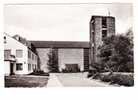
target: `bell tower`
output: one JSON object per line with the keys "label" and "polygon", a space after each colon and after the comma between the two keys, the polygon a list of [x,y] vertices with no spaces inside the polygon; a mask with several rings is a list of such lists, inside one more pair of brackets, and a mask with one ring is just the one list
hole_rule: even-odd
{"label": "bell tower", "polygon": [[111,16],[92,16],[89,24],[90,28],[90,64],[94,63],[99,61],[99,58],[97,56],[99,52],[98,48],[101,44],[102,46],[103,40],[104,38],[108,36],[115,35],[115,18]]}

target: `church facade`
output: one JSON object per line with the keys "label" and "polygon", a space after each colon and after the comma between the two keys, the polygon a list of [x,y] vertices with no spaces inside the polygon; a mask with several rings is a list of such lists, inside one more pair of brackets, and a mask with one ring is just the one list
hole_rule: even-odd
{"label": "church facade", "polygon": [[87,71],[89,66],[89,42],[81,42],[65,41],[30,41],[36,48],[37,53],[39,58],[40,69],[45,71],[46,73],[48,70],[48,61],[49,59],[48,54],[49,54],[51,49],[53,49],[55,52],[57,63],[57,67],[58,67],[60,72],[61,72],[65,69],[67,68],[65,67],[77,67],[81,70],[79,71]]}
{"label": "church facade", "polygon": [[84,42],[80,41],[79,42],[67,41],[30,41],[35,47],[39,57],[40,68],[45,71],[49,71],[47,70],[48,66],[47,64],[48,62],[48,53],[50,52],[51,48],[55,50],[57,57],[56,55],[57,61],[57,65],[59,69],[59,72],[67,68],[65,67],[69,67],[78,66],[81,72],[82,71],[88,71],[91,64],[99,61],[100,60],[97,55],[98,55],[99,51],[98,48],[101,44],[102,46],[103,40],[104,38],[110,36],[115,35],[115,18],[111,16],[92,16],[90,20],[89,27],[90,25],[90,39],[88,42]]}

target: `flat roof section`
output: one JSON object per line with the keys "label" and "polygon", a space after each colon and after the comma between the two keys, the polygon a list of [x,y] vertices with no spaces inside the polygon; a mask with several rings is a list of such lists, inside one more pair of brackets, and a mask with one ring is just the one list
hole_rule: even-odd
{"label": "flat roof section", "polygon": [[37,48],[89,48],[89,42],[75,41],[28,41],[30,42]]}

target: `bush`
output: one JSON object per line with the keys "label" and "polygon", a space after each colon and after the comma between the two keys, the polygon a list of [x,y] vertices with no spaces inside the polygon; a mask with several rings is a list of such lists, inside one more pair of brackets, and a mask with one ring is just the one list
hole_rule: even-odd
{"label": "bush", "polygon": [[101,77],[100,73],[95,73],[97,74],[94,74],[92,78],[95,79],[100,79]]}
{"label": "bush", "polygon": [[102,77],[100,77],[100,81],[101,80],[105,82],[110,82],[112,84],[117,84],[127,86],[134,86],[134,79],[132,74],[128,75],[130,74],[117,74],[113,73],[115,74],[105,75],[102,74]]}
{"label": "bush", "polygon": [[111,82],[112,80],[112,75],[104,75],[106,76],[102,76],[101,79],[102,81],[107,82]]}
{"label": "bush", "polygon": [[29,74],[30,75],[36,75],[45,76],[49,76],[49,73],[47,73],[41,70],[35,70],[35,71]]}
{"label": "bush", "polygon": [[134,68],[133,65],[134,67],[133,60],[133,44],[129,38],[125,36],[121,35],[118,35],[114,36],[107,37],[103,40],[103,44],[102,45],[98,47],[99,51],[99,54],[96,56],[100,57],[100,60],[103,65],[109,70],[113,71],[114,72],[133,72]]}
{"label": "bush", "polygon": [[119,75],[115,75],[112,77],[111,84],[116,84],[128,86],[134,86],[134,81],[133,76],[129,75],[125,75],[117,74]]}
{"label": "bush", "polygon": [[64,73],[68,73],[72,72],[73,73],[80,72],[80,68],[79,68],[78,64],[66,64],[66,65],[65,69],[62,69],[63,74]]}
{"label": "bush", "polygon": [[87,78],[89,78],[93,76],[93,73],[88,72],[90,73],[87,74]]}
{"label": "bush", "polygon": [[104,67],[104,65],[103,67],[101,63],[92,63],[90,66],[90,68],[88,72],[87,78],[93,77],[91,78],[96,79],[100,76],[99,74],[102,72],[105,72]]}

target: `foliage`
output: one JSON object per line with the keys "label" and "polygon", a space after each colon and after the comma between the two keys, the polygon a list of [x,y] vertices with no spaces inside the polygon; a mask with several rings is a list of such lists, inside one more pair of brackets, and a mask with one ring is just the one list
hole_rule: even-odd
{"label": "foliage", "polygon": [[129,75],[125,74],[117,74],[113,73],[115,74],[105,75],[101,75],[100,80],[104,81],[105,82],[110,82],[110,84],[115,84],[127,86],[134,86],[134,79],[132,74],[127,74]]}
{"label": "foliage", "polygon": [[49,73],[47,73],[41,70],[34,70],[33,72],[28,75],[32,75],[45,76],[49,76]]}
{"label": "foliage", "polygon": [[98,55],[101,59],[101,63],[105,68],[105,69],[110,71],[114,71],[119,72],[117,71],[124,72],[133,72],[133,45],[129,38],[125,36],[119,35],[114,36],[108,37],[103,40],[103,45],[99,47],[100,51],[100,54]]}
{"label": "foliage", "polygon": [[62,72],[67,73],[73,72],[72,73],[80,72],[80,69],[78,65],[74,64],[70,65],[72,66],[68,66],[66,65],[65,69],[62,69]]}
{"label": "foliage", "polygon": [[47,65],[50,66],[48,68],[50,72],[59,72],[58,66],[58,62],[56,54],[54,49],[51,49],[49,53],[48,54],[48,61]]}

